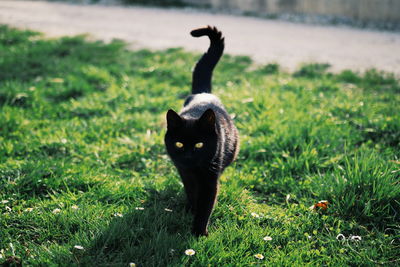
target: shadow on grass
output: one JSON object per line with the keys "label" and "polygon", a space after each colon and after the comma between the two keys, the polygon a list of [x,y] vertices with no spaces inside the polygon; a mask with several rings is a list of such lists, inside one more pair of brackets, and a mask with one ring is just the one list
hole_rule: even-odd
{"label": "shadow on grass", "polygon": [[128,263],[133,262],[140,266],[165,266],[169,264],[176,264],[180,262],[180,258],[184,256],[183,251],[188,248],[188,242],[193,238],[190,233],[191,216],[184,211],[184,200],[183,195],[173,188],[168,188],[162,191],[153,190],[149,192],[149,197],[142,207],[134,207],[127,213],[120,217],[117,215],[101,233],[91,241],[90,248],[81,256],[74,254],[75,262],[82,265],[99,265],[128,266]]}

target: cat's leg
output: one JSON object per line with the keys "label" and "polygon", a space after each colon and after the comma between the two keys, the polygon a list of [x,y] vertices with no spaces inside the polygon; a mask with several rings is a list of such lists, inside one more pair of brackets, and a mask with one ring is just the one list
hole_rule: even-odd
{"label": "cat's leg", "polygon": [[197,201],[197,208],[194,219],[193,224],[192,232],[197,236],[201,236],[202,235],[207,236],[208,232],[207,228],[212,211],[217,198],[218,190],[219,190],[218,177],[216,176],[210,177],[200,177],[204,179],[199,181],[199,185]]}
{"label": "cat's leg", "polygon": [[196,200],[198,196],[198,185],[194,175],[193,172],[187,171],[180,171],[181,178],[184,185],[185,192],[187,197],[187,202],[185,208],[186,211],[189,211],[195,214],[197,208],[196,204],[197,204]]}

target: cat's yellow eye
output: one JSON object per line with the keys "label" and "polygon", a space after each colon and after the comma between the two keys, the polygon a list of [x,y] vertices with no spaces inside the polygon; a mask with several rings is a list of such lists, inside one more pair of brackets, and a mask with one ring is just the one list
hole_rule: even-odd
{"label": "cat's yellow eye", "polygon": [[175,145],[177,148],[183,148],[184,145],[180,142],[176,142]]}
{"label": "cat's yellow eye", "polygon": [[199,149],[203,147],[203,143],[201,142],[195,144],[195,148]]}

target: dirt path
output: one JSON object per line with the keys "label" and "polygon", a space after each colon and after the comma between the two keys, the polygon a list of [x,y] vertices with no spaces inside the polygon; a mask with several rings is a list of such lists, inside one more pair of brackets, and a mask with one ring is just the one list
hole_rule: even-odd
{"label": "dirt path", "polygon": [[7,24],[21,28],[27,28],[41,31],[50,36],[70,35],[89,33],[95,38],[106,40],[114,38],[123,39],[131,43],[133,48],[144,47],[155,49],[160,49],[174,47],[183,47],[189,50],[204,51],[208,44],[206,38],[196,39],[190,37],[189,32],[192,28],[208,24],[218,26],[223,32],[226,37],[226,53],[251,56],[257,63],[277,62],[289,70],[293,70],[302,62],[330,62],[335,71],[347,68],[355,70],[362,70],[373,67],[400,75],[400,33],[382,32],[341,27],[308,25],[256,18],[204,13],[193,10],[182,10],[150,8],[90,5],[90,6],[49,2],[0,0],[0,24]]}

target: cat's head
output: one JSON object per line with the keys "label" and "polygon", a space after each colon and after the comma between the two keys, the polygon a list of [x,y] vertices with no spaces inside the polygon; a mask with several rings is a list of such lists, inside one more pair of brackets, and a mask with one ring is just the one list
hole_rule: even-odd
{"label": "cat's head", "polygon": [[217,150],[218,142],[218,135],[216,129],[216,117],[214,111],[211,109],[207,109],[199,119],[187,119],[183,118],[174,111],[170,109],[167,114],[167,132],[165,138],[165,144],[169,155],[178,167],[188,168],[193,167],[200,167],[211,162]]}

